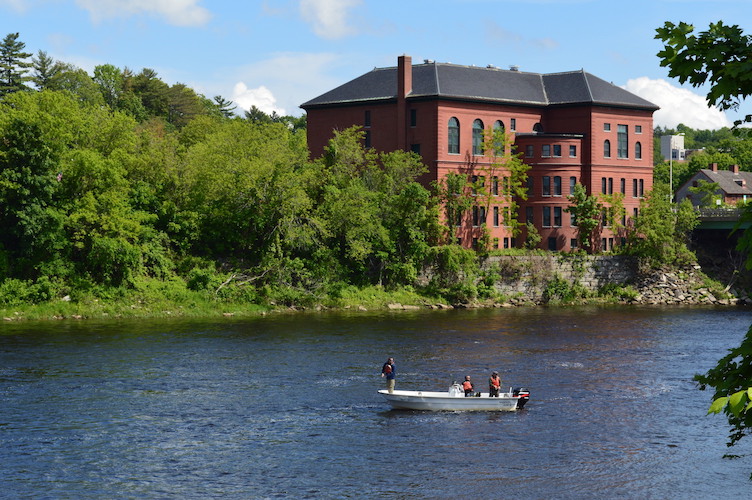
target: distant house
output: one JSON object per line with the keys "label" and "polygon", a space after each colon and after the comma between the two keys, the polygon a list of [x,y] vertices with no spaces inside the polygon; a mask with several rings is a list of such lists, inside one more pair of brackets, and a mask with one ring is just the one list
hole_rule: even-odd
{"label": "distant house", "polygon": [[715,193],[720,196],[720,203],[727,205],[735,205],[741,202],[752,201],[752,172],[740,171],[738,165],[733,165],[730,170],[719,170],[717,163],[712,163],[709,169],[702,169],[686,182],[677,190],[676,196],[677,202],[686,198],[690,200],[695,207],[701,204],[701,195],[691,193],[690,188],[699,186],[700,181],[705,181],[709,183],[718,183],[718,189]]}
{"label": "distant house", "polygon": [[[572,189],[580,182],[592,196],[623,194],[624,225],[638,212],[640,200],[653,186],[653,114],[657,106],[615,85],[582,70],[550,74],[526,73],[515,67],[509,70],[425,61],[413,66],[410,56],[400,56],[396,67],[376,68],[301,105],[307,113],[308,146],[314,158],[321,155],[334,130],[343,130],[355,125],[363,127],[365,146],[381,151],[406,150],[420,154],[429,171],[421,180],[427,185],[441,180],[450,173],[466,175],[469,181],[490,182],[493,199],[489,206],[475,206],[453,222],[455,242],[467,247],[475,247],[485,227],[495,248],[522,247],[524,235],[516,239],[502,217],[510,203],[503,193],[504,171],[486,180],[483,173],[492,160],[482,147],[482,136],[488,130],[502,130],[507,133],[517,154],[528,165],[527,198],[516,200],[518,210],[514,217],[523,224],[531,221],[542,238],[540,247],[552,250],[569,250],[576,246],[577,224],[566,210]],[[622,236],[604,226],[597,242],[602,250],[610,250]]]}

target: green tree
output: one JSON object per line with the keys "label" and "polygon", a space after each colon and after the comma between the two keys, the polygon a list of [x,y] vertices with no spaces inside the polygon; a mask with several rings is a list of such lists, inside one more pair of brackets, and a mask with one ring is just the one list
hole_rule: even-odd
{"label": "green tree", "polygon": [[[744,34],[742,29],[737,25],[729,26],[720,21],[709,25],[709,29],[695,34],[693,25],[681,22],[677,25],[671,22],[666,22],[663,27],[656,30],[656,38],[664,42],[664,47],[658,54],[661,66],[669,68],[669,76],[678,78],[681,83],[689,82],[694,87],[708,85],[707,101],[723,110],[738,109],[740,101],[752,94],[752,72],[749,68],[752,51],[752,36]],[[735,124],[752,121],[752,115],[746,115],[745,120],[738,120]]]}
{"label": "green tree", "polygon": [[600,226],[603,206],[598,200],[597,196],[588,195],[585,187],[578,182],[574,188],[573,194],[567,197],[571,205],[564,210],[571,214],[576,221],[578,246],[584,249],[589,253],[593,253],[596,249],[597,230]]}
{"label": "green tree", "polygon": [[221,115],[227,118],[231,118],[234,116],[234,112],[237,107],[232,101],[226,99],[220,95],[216,95],[218,96],[214,96],[213,100],[217,108]]}
{"label": "green tree", "polygon": [[65,65],[51,58],[45,51],[39,50],[37,54],[32,60],[34,70],[32,79],[38,90],[54,89],[54,82],[65,68]]}
{"label": "green tree", "polygon": [[97,84],[105,102],[112,110],[116,109],[119,100],[122,94],[123,90],[124,79],[122,71],[113,65],[109,64],[99,65],[94,68],[94,72],[93,81]]}
{"label": "green tree", "polygon": [[28,90],[26,83],[33,78],[27,74],[32,65],[27,59],[31,57],[31,53],[24,52],[25,47],[25,43],[18,40],[20,33],[9,33],[0,43],[0,97],[17,91]]}
{"label": "green tree", "polygon": [[25,279],[39,277],[41,268],[55,258],[64,247],[61,236],[62,215],[54,205],[54,196],[59,186],[55,172],[57,160],[54,149],[46,142],[39,126],[14,117],[4,122],[0,128],[0,227],[4,228],[0,233],[0,251],[11,257],[14,263],[12,274]]}
{"label": "green tree", "polygon": [[670,202],[668,185],[658,185],[641,200],[639,214],[627,236],[628,251],[646,259],[654,267],[659,268],[665,266],[684,266],[695,262],[696,258],[687,245],[690,233],[698,224],[698,217],[691,203],[686,198],[677,206]]}
{"label": "green tree", "polygon": [[699,180],[696,187],[690,187],[689,189],[690,193],[701,196],[699,206],[708,207],[712,207],[716,206],[716,201],[721,199],[718,193],[719,191],[719,187],[718,183],[709,182],[704,180]]}

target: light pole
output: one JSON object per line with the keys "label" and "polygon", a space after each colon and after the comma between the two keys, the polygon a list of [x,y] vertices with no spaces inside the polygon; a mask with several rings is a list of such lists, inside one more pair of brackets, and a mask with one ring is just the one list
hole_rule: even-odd
{"label": "light pole", "polygon": [[669,178],[670,184],[670,202],[672,203],[674,202],[673,181],[673,169],[674,145],[674,138],[678,136],[683,136],[685,133],[678,133],[680,134],[670,136],[670,174],[669,172],[670,180]]}

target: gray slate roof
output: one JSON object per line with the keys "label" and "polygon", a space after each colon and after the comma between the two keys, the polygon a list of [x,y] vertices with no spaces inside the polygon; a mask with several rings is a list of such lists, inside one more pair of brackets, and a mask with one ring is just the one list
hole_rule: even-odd
{"label": "gray slate roof", "polygon": [[[555,74],[542,74],[500,69],[493,67],[486,68],[429,62],[412,65],[413,77],[412,92],[408,95],[408,99],[427,98],[438,98],[480,101],[522,105],[547,106],[577,104],[593,104],[653,110],[659,109],[652,103],[582,70]],[[361,102],[391,100],[397,99],[397,67],[377,68],[301,105],[304,109],[322,106],[341,105]]]}
{"label": "gray slate roof", "polygon": [[[709,169],[702,169],[698,172],[708,178],[709,182],[717,183],[722,191],[729,195],[752,195],[752,172],[740,171],[737,174],[729,170],[725,170],[713,171]],[[744,188],[736,182],[744,180],[746,185]],[[697,173],[687,184],[691,184],[692,181],[697,180]]]}

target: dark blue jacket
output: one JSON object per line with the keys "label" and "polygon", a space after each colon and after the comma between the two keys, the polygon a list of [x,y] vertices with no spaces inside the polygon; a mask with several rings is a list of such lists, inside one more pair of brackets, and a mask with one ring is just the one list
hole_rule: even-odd
{"label": "dark blue jacket", "polygon": [[394,379],[395,377],[396,372],[396,368],[394,364],[391,365],[391,371],[392,372],[387,372],[387,367],[390,366],[388,363],[384,363],[383,367],[382,368],[382,374],[385,374],[387,380],[388,379]]}

